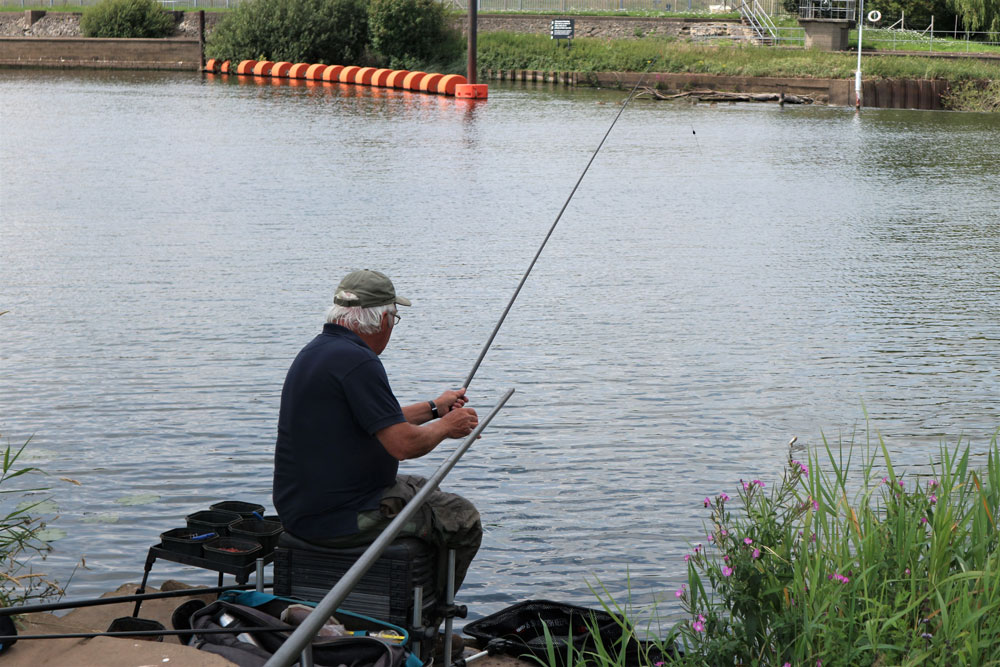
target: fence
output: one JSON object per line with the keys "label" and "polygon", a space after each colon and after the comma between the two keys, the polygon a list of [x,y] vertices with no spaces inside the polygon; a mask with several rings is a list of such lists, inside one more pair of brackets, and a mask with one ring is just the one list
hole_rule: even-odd
{"label": "fence", "polygon": [[866,25],[863,34],[863,48],[874,48],[881,51],[895,51],[941,53],[995,53],[1000,59],[1000,34],[983,32],[964,32],[956,30],[935,31],[930,29],[923,31],[872,28]]}
{"label": "fence", "polygon": [[[639,12],[693,12],[709,14],[715,12],[735,12],[740,0],[479,0],[479,12],[536,12],[563,13],[577,11]],[[49,8],[89,6],[95,4],[100,0],[0,0],[0,7]],[[206,9],[229,8],[237,6],[241,0],[159,0],[166,9]],[[769,14],[785,13],[779,0],[758,0]],[[440,0],[454,10],[467,11],[468,0]]]}

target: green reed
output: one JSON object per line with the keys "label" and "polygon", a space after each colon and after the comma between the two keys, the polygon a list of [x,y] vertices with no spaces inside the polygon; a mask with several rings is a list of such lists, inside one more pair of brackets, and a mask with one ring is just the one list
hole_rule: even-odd
{"label": "green reed", "polygon": [[[730,496],[724,492],[701,501],[708,514],[705,541],[687,553],[687,582],[674,593],[687,618],[675,624],[656,652],[640,652],[638,665],[919,665],[928,664],[973,665],[1000,664],[1000,531],[1000,445],[994,435],[982,466],[972,466],[969,444],[942,445],[928,472],[909,473],[894,466],[883,438],[869,435],[862,444],[825,445],[802,461],[790,457],[778,481],[742,480]],[[621,652],[601,650],[575,654],[569,664],[619,665]],[[627,635],[636,636],[632,624],[622,621]]]}

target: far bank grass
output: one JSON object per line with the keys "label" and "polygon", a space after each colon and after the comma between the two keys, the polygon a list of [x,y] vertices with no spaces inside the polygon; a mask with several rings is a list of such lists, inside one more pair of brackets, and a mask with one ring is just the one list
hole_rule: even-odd
{"label": "far bank grass", "polygon": [[[723,43],[711,45],[667,38],[619,39],[577,38],[568,49],[562,40],[552,40],[547,36],[499,32],[479,33],[478,64],[481,69],[515,69],[590,72],[610,71],[638,72],[697,73],[763,77],[852,78],[858,61],[856,55],[792,48],[779,48]],[[887,78],[947,79],[953,81],[999,79],[1000,65],[973,59],[951,60],[910,56],[863,57],[862,71],[865,78]]]}

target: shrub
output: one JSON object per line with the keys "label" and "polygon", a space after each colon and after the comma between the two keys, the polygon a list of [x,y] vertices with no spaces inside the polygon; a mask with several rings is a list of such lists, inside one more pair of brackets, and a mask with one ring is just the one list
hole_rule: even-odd
{"label": "shrub", "polygon": [[744,482],[733,500],[723,493],[703,501],[712,514],[706,542],[688,555],[688,583],[675,593],[691,618],[676,627],[687,662],[702,664],[836,665],[931,664],[994,664],[1000,639],[1000,557],[996,523],[1000,508],[1000,448],[994,437],[983,470],[971,469],[969,448],[942,449],[938,461],[921,477],[905,476],[893,467],[885,444],[879,439],[881,473],[870,451],[861,452],[860,479],[849,479],[854,450],[827,451],[825,467],[814,454],[804,463],[790,459],[784,478],[771,490],[758,480]]}
{"label": "shrub", "polygon": [[241,3],[223,19],[207,40],[206,53],[209,57],[236,61],[249,59],[332,64],[358,64],[365,50],[367,38],[367,13],[363,0],[248,0]]}
{"label": "shrub", "polygon": [[446,63],[461,57],[463,48],[461,35],[448,26],[444,5],[436,0],[370,0],[368,12],[370,42],[373,49],[388,60],[388,67],[410,69],[414,67],[427,67],[429,63]]}
{"label": "shrub", "polygon": [[154,0],[102,0],[98,4],[85,8],[80,22],[81,32],[86,37],[111,38],[161,38],[173,33],[175,26],[173,15],[163,10],[162,5]]}

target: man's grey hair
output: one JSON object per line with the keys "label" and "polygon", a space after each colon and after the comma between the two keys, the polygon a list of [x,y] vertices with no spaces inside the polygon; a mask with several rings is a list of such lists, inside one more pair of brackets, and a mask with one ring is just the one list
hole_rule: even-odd
{"label": "man's grey hair", "polygon": [[[397,309],[395,304],[389,304],[371,307],[342,306],[335,304],[327,312],[326,322],[340,325],[357,333],[372,334],[380,330],[383,315],[387,313],[391,315],[395,314]],[[354,296],[351,292],[340,291],[334,297],[350,300]],[[392,317],[387,325],[392,326]]]}

